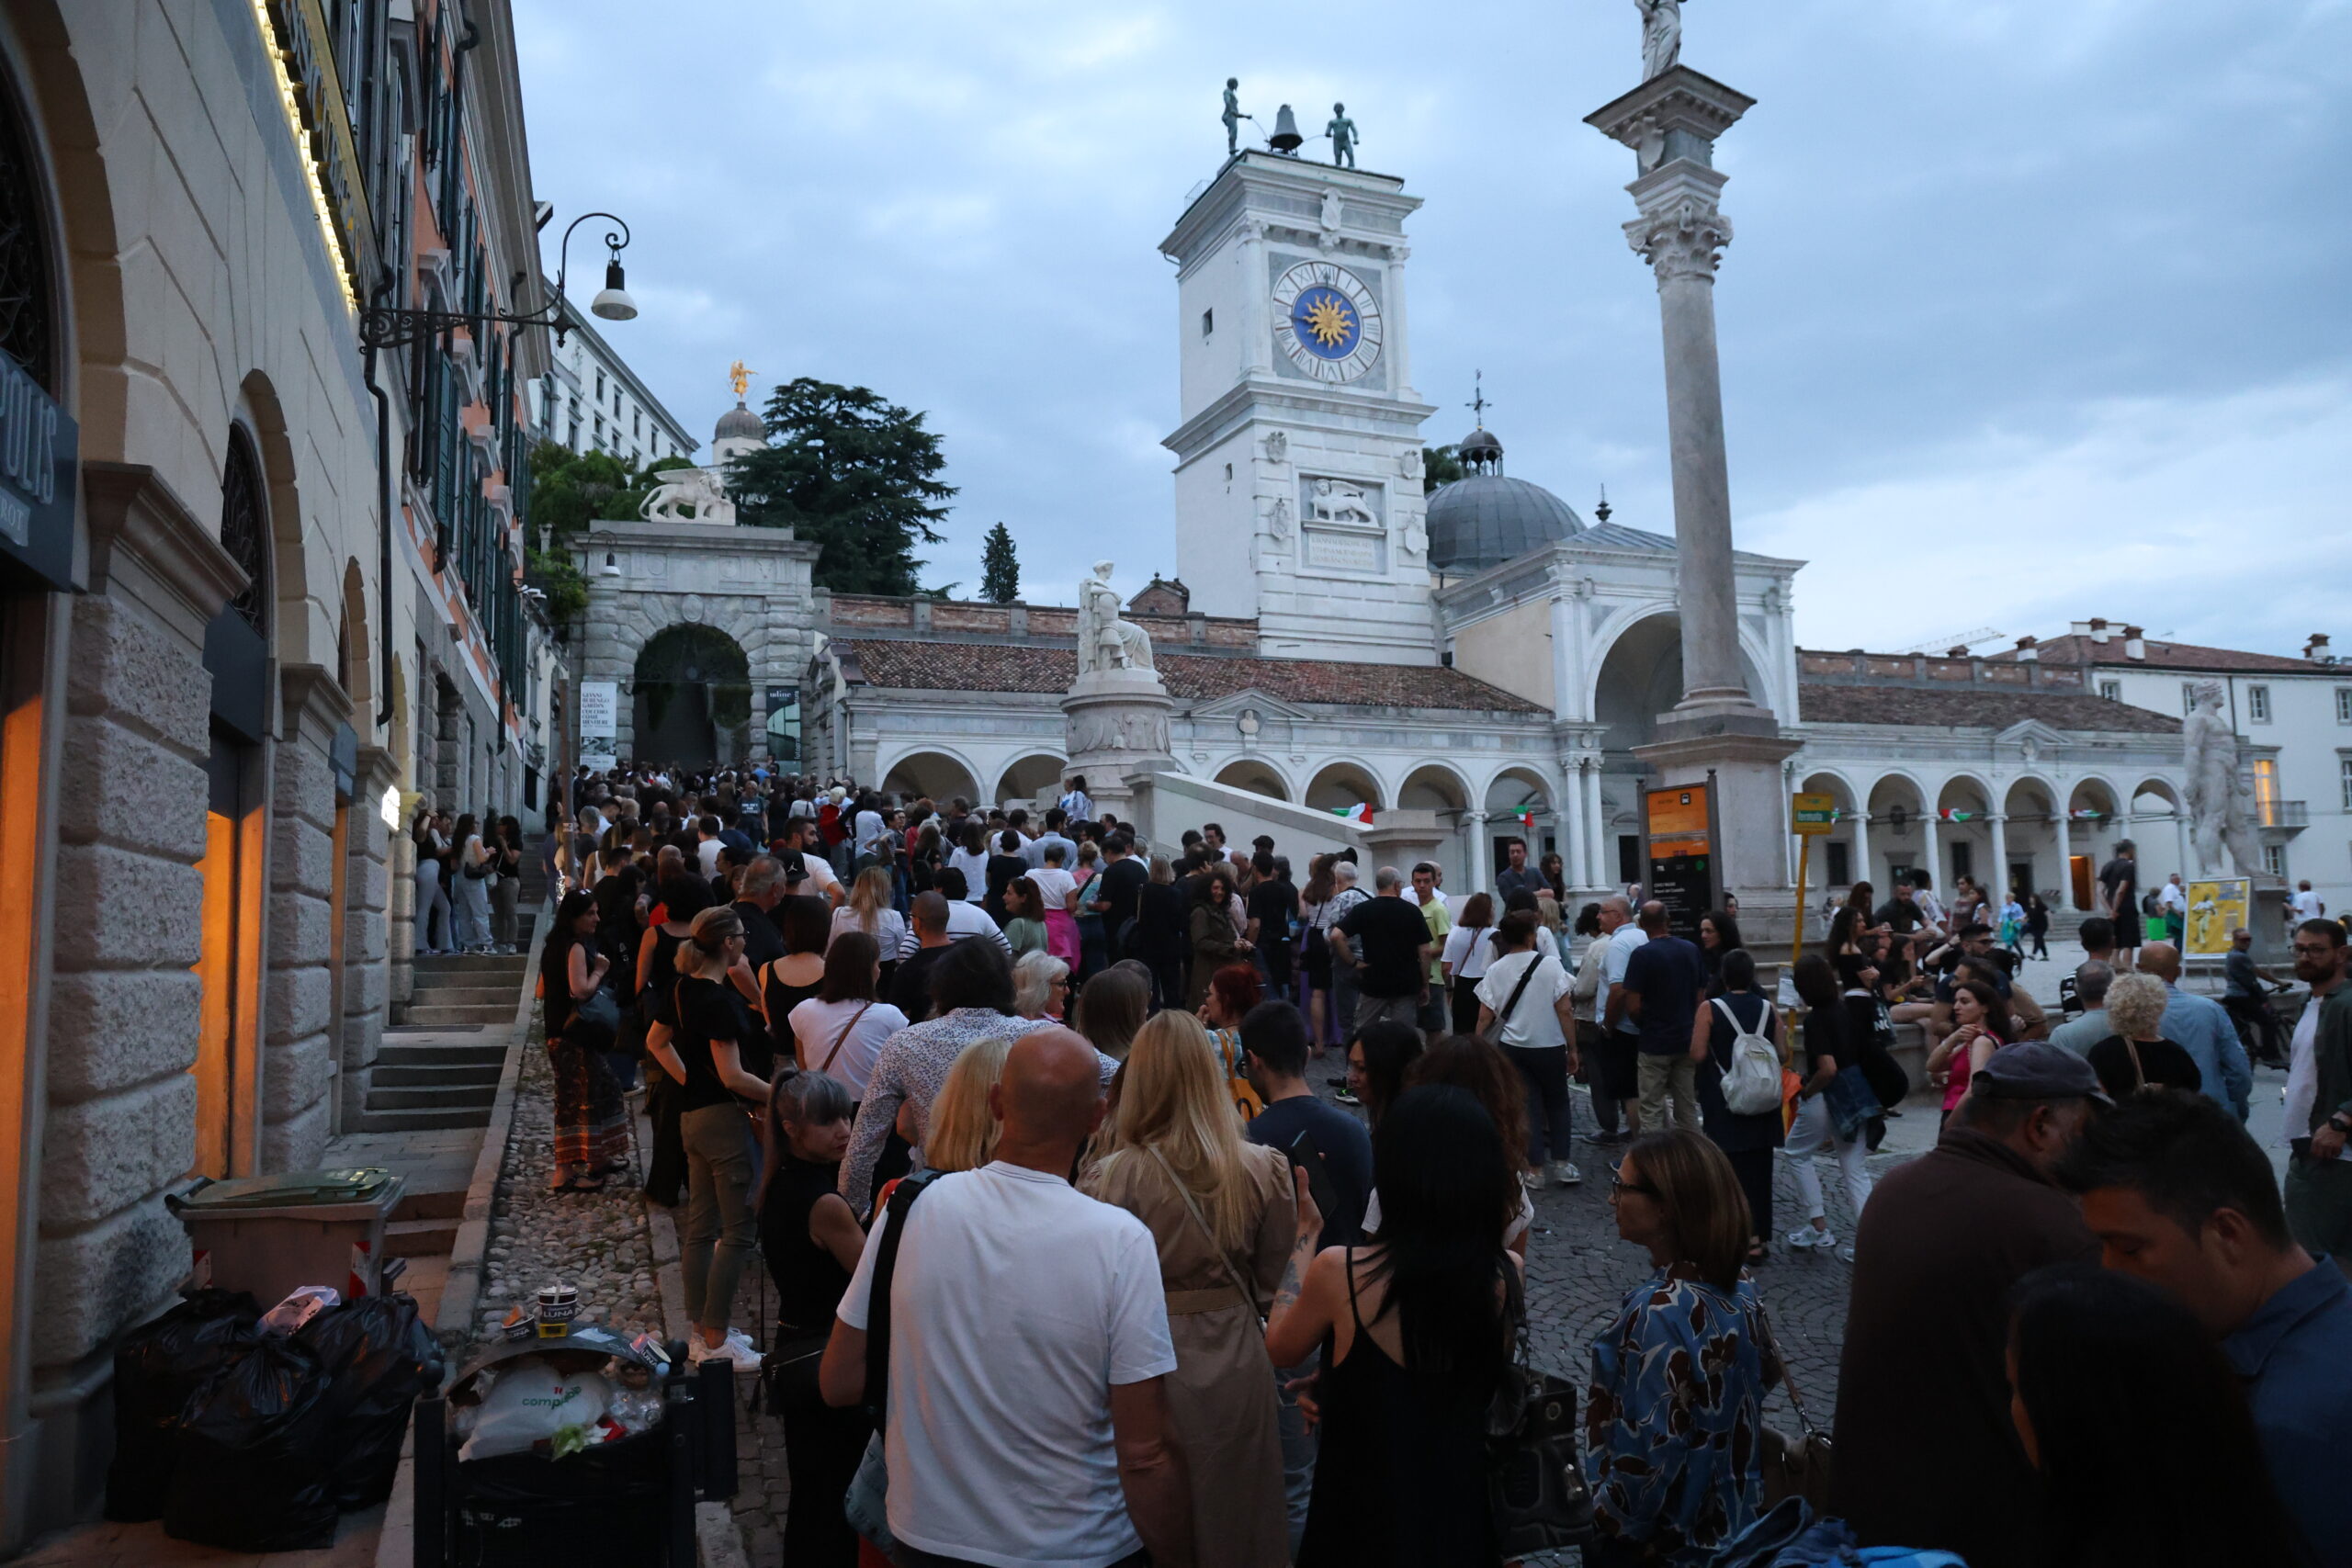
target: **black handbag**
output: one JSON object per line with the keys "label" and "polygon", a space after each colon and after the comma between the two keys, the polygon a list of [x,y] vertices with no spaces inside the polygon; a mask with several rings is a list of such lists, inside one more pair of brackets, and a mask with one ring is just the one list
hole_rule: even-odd
{"label": "black handbag", "polygon": [[1530,1352],[1526,1313],[1521,1308],[1516,1353],[1490,1409],[1487,1445],[1487,1491],[1496,1548],[1505,1560],[1587,1543],[1595,1537],[1594,1509],[1577,1451],[1577,1401],[1575,1386],[1566,1380],[1534,1368]]}

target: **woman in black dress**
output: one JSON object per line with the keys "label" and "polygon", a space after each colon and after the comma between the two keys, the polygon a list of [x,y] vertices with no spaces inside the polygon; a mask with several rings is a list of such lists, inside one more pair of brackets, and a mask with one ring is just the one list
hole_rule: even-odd
{"label": "woman in black dress", "polygon": [[594,1191],[601,1190],[605,1175],[625,1166],[628,1153],[627,1112],[623,1098],[604,1060],[611,1031],[579,1013],[580,1005],[596,997],[609,972],[610,961],[597,950],[598,909],[592,894],[576,889],[563,897],[540,960],[544,1032],[554,1080],[553,1134],[555,1166],[549,1184],[556,1190]]}
{"label": "woman in black dress", "polygon": [[1781,1105],[1752,1114],[1731,1113],[1723,1097],[1723,1076],[1733,1066],[1733,1047],[1742,1029],[1758,1032],[1780,1049],[1779,1018],[1769,998],[1757,989],[1755,961],[1744,949],[1732,949],[1723,955],[1717,970],[1721,994],[1709,999],[1698,1012],[1693,1054],[1698,1060],[1697,1092],[1705,1135],[1726,1156],[1750,1209],[1750,1235],[1747,1259],[1750,1264],[1766,1261],[1772,1227],[1773,1150],[1782,1145],[1785,1134]]}
{"label": "woman in black dress", "polygon": [[1184,1006],[1184,967],[1189,947],[1186,900],[1167,857],[1155,855],[1150,862],[1149,880],[1138,891],[1137,913],[1132,941],[1133,955],[1142,961],[1151,971],[1154,1010]]}
{"label": "woman in black dress", "polygon": [[1001,927],[1011,919],[1006,903],[1006,890],[1013,880],[1024,874],[1030,867],[1023,853],[1023,839],[1018,830],[1007,828],[989,840],[989,852],[985,869],[985,889],[982,900],[982,908]]}
{"label": "woman in black dress", "polygon": [[865,1239],[855,1216],[836,1190],[839,1168],[852,1133],[854,1105],[842,1083],[824,1073],[786,1070],[773,1083],[762,1134],[766,1180],[758,1207],[762,1250],[778,1294],[776,1341],[770,1353],[779,1415],[785,1429],[792,1498],[783,1546],[785,1562],[811,1568],[853,1568],[858,1558],[857,1537],[843,1517],[842,1497],[858,1467],[872,1428],[862,1408],[834,1409],[819,1393],[818,1371],[838,1304],[858,1263]]}
{"label": "woman in black dress", "polygon": [[1315,1249],[1322,1221],[1300,1178],[1298,1242],[1292,1258],[1295,1288],[1287,1283],[1269,1319],[1265,1349],[1275,1366],[1295,1365],[1329,1338],[1316,1395],[1321,1406],[1320,1446],[1298,1568],[1493,1568],[1499,1558],[1487,1490],[1486,1411],[1507,1366],[1523,1300],[1520,1267],[1502,1244],[1517,1196],[1501,1135],[1475,1096],[1447,1084],[1407,1089],[1374,1133],[1374,1178],[1383,1225],[1372,1246]]}

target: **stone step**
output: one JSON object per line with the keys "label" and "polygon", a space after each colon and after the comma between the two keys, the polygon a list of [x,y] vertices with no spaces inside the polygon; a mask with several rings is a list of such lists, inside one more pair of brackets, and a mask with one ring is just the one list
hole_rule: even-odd
{"label": "stone step", "polygon": [[481,1043],[396,1043],[388,1042],[380,1050],[376,1066],[379,1075],[385,1067],[445,1067],[487,1066],[494,1071],[503,1066],[506,1049],[503,1044]]}
{"label": "stone step", "polygon": [[512,987],[453,984],[432,980],[419,983],[413,987],[410,1006],[424,1003],[436,1006],[503,1006],[511,1013],[519,999],[519,987]]}
{"label": "stone step", "polygon": [[[414,972],[420,980],[431,976],[464,975],[470,976],[496,976],[519,980],[528,968],[527,954],[518,953],[510,955],[482,954],[416,954],[413,959]],[[474,978],[469,984],[489,984],[494,982]]]}
{"label": "stone step", "polygon": [[464,1024],[488,1026],[512,1023],[515,1006],[512,1001],[499,1004],[446,1006],[432,1002],[405,1004],[399,1011],[399,1024],[413,1027],[441,1027]]}
{"label": "stone step", "polygon": [[486,1114],[494,1099],[497,1086],[494,1081],[487,1084],[400,1088],[371,1087],[365,1104],[368,1111],[386,1111],[470,1109],[478,1107]]}
{"label": "stone step", "polygon": [[384,1247],[385,1257],[411,1258],[446,1256],[453,1252],[458,1231],[461,1223],[459,1215],[391,1221],[386,1225]]}
{"label": "stone step", "polygon": [[346,1127],[350,1131],[370,1133],[416,1132],[485,1126],[490,1119],[491,1105],[486,1101],[479,1108],[446,1109],[427,1111],[390,1111],[362,1110],[356,1126]]}
{"label": "stone step", "polygon": [[502,1071],[498,1061],[385,1066],[380,1057],[369,1078],[372,1088],[468,1087],[487,1084],[494,1089]]}
{"label": "stone step", "polygon": [[404,1189],[402,1199],[391,1216],[393,1223],[411,1221],[456,1221],[463,1216],[469,1183],[453,1179],[447,1185],[436,1187],[411,1187]]}

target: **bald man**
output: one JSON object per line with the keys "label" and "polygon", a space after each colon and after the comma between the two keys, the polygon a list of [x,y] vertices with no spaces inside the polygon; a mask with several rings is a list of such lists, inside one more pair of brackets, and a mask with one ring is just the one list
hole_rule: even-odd
{"label": "bald man", "polygon": [[2182,969],[2180,951],[2169,942],[2153,942],[2141,947],[2136,964],[2141,973],[2155,976],[2165,983],[2169,998],[2160,1023],[2163,1035],[2187,1050],[2200,1070],[2204,1094],[2233,1111],[2242,1122],[2248,1117],[2252,1082],[2250,1063],[2229,1012],[2215,999],[2181,991],[2177,985]]}
{"label": "bald man", "polygon": [[1001,1127],[995,1158],[981,1169],[936,1178],[876,1226],[840,1305],[819,1377],[824,1399],[839,1407],[864,1401],[877,1253],[890,1226],[904,1226],[887,1294],[888,1515],[906,1568],[960,1562],[1086,1562],[1188,1568],[1195,1562],[1185,1467],[1170,1440],[1165,1380],[1176,1368],[1152,1235],[1133,1214],[1080,1195],[1066,1179],[1104,1111],[1098,1053],[1075,1032],[1053,1026],[1015,1041],[989,1103]]}

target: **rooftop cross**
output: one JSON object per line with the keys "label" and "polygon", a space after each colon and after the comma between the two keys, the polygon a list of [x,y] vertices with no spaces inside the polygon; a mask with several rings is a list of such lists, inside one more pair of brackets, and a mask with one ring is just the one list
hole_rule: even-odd
{"label": "rooftop cross", "polygon": [[1479,427],[1483,428],[1483,410],[1491,405],[1483,397],[1482,370],[1474,370],[1474,387],[1476,393],[1474,400],[1464,405],[1472,408]]}

